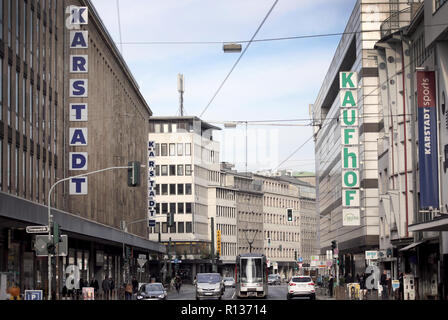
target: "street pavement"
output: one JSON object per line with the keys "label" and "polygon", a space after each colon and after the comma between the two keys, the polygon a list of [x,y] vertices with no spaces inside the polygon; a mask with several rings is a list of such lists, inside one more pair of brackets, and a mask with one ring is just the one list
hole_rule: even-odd
{"label": "street pavement", "polygon": [[[174,290],[169,291],[167,299],[170,300],[195,300],[195,286],[188,284],[182,285],[179,293]],[[268,300],[286,300],[287,288],[287,284],[282,284],[280,285],[274,285],[268,286]],[[235,296],[235,289],[228,287],[225,290],[224,297],[223,295],[222,300],[238,300]],[[323,294],[319,291],[316,297],[317,300],[335,300],[335,298],[331,298]],[[301,298],[293,298],[292,301],[297,300],[308,300],[308,298]],[[253,300],[251,299],[244,299],[247,300]]]}

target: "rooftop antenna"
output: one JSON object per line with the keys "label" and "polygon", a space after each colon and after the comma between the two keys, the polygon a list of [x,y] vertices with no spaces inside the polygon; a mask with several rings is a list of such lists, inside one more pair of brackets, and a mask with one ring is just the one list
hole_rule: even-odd
{"label": "rooftop antenna", "polygon": [[180,108],[179,113],[180,111],[180,116],[184,116],[183,98],[184,88],[184,77],[182,74],[178,74],[178,91],[180,94]]}

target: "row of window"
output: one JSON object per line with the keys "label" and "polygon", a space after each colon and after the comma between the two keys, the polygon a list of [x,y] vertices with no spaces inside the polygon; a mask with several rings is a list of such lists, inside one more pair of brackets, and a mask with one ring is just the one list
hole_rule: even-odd
{"label": "row of window", "polygon": [[285,258],[294,259],[295,257],[295,252],[294,254],[295,249],[289,248],[285,248],[281,249],[276,247],[277,248],[265,248],[265,255],[269,258]]}
{"label": "row of window", "polygon": [[151,227],[149,228],[149,232],[150,234],[167,233],[176,234],[192,233],[192,222],[175,222],[172,226],[168,228],[168,226],[167,222],[157,222],[155,227]]}
{"label": "row of window", "polygon": [[264,231],[265,240],[266,239],[270,239],[273,241],[292,242],[299,242],[300,238],[300,234],[298,233],[291,232],[273,231]]}
{"label": "row of window", "polygon": [[216,213],[217,217],[230,218],[236,218],[236,208],[231,207],[217,206],[216,207]]}
{"label": "row of window", "polygon": [[[10,143],[6,143],[5,149],[3,144],[4,140],[0,138],[0,189],[28,199],[46,202],[45,201],[46,191],[46,185],[51,185],[57,175],[56,168],[47,168],[47,162],[42,161],[35,159],[31,153],[27,154],[27,151],[21,149],[16,145],[14,146]],[[4,176],[7,182],[3,186]],[[56,201],[56,197],[53,197],[53,201]],[[4,168],[5,163],[6,167]]]}
{"label": "row of window", "polygon": [[155,189],[156,195],[192,195],[192,184],[156,184]]}
{"label": "row of window", "polygon": [[155,175],[158,176],[191,176],[192,174],[192,165],[156,165],[155,168]]}
{"label": "row of window", "polygon": [[236,225],[221,224],[217,224],[217,230],[221,230],[221,234],[223,235],[230,236],[235,236],[236,234]]}
{"label": "row of window", "polygon": [[185,203],[181,202],[183,203],[156,203],[156,207],[155,208],[156,214],[165,214],[169,213],[180,214],[192,214],[193,212],[193,204],[190,202]]}
{"label": "row of window", "polygon": [[155,155],[158,156],[191,156],[191,143],[171,143],[169,144],[165,143],[161,143],[163,144],[156,143],[155,146]]}

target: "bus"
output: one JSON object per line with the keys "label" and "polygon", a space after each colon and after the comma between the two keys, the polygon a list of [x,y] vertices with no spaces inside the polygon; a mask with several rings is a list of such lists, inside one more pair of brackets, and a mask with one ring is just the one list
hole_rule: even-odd
{"label": "bus", "polygon": [[249,253],[250,254],[241,254],[236,257],[235,272],[235,291],[237,298],[255,297],[258,298],[267,298],[268,292],[268,275],[267,260],[265,255]]}

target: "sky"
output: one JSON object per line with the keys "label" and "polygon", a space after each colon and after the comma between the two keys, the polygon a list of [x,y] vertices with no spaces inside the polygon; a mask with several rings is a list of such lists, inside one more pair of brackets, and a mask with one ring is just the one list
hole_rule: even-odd
{"label": "sky", "polygon": [[[339,42],[340,36],[261,42],[252,43],[216,97],[206,110],[209,103],[239,57],[241,53],[223,53],[222,43],[210,44],[155,44],[150,42],[235,42],[251,39],[275,1],[270,0],[91,0],[95,7],[114,41],[115,41],[139,86],[141,92],[155,116],[176,116],[179,111],[179,94],[177,90],[177,74],[183,74],[185,81],[184,106],[186,116],[199,116],[203,113],[202,119],[223,128],[214,135],[221,145],[220,160],[235,164],[235,168],[242,171],[246,170],[246,156],[248,171],[287,169],[297,171],[315,171],[314,156],[314,143],[312,139],[299,149],[312,135],[309,106],[314,103]],[[277,4],[254,39],[264,39],[343,32],[357,0],[280,0]],[[299,122],[278,122],[289,126],[256,125],[249,122],[246,132],[246,121],[287,120],[305,119]],[[235,129],[224,128],[223,122],[242,121]],[[285,162],[295,150],[299,151]]]}

